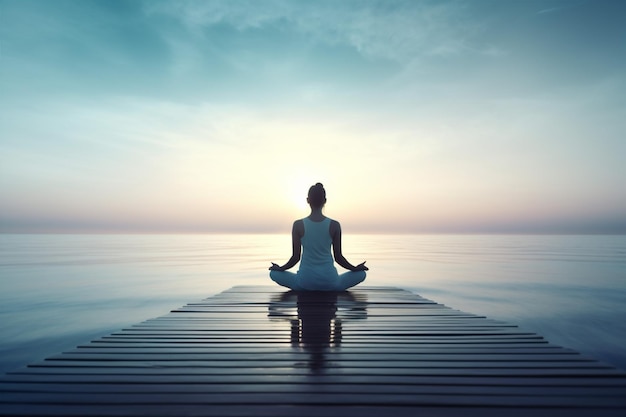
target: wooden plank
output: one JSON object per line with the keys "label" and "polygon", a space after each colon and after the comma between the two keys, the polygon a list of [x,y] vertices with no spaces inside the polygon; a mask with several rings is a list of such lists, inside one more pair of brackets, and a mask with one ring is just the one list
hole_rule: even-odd
{"label": "wooden plank", "polygon": [[[513,347],[517,346],[521,347],[526,346],[550,346],[549,343],[541,338],[512,339],[490,338],[491,339],[465,337],[464,339],[445,337],[422,337],[422,338],[410,340],[398,339],[393,341],[395,346],[412,346],[416,347],[425,346],[472,346],[472,345]],[[242,341],[236,340],[217,340],[213,341],[200,338],[190,338],[177,340],[176,338],[147,340],[140,338],[133,339],[127,338],[103,337],[103,338],[92,341],[93,345],[103,346],[116,345],[144,345],[149,344],[153,346],[164,345],[168,344],[175,345],[201,345],[220,346],[233,345],[233,347],[240,346],[243,342],[247,346],[258,345],[271,343],[276,346],[276,341],[268,341],[259,339]],[[344,341],[341,345],[353,346],[388,346],[391,344],[388,338],[377,338],[379,339],[353,341],[349,339]]]}
{"label": "wooden plank", "polygon": [[[373,360],[369,358],[360,359],[349,359],[328,357],[324,355],[325,369],[355,369],[359,368],[368,369],[381,368],[388,369],[399,368],[404,372],[409,372],[413,369],[425,370],[432,369],[506,369],[513,370],[521,368],[582,370],[589,371],[613,369],[607,365],[602,365],[594,361],[566,360],[555,360],[551,359],[541,360],[528,359],[524,360],[513,360],[509,359],[501,360],[483,357],[478,359],[460,357],[438,360],[415,360],[400,358],[396,359],[386,358],[379,360]],[[286,358],[268,357],[257,359],[242,358],[238,359],[186,358],[150,357],[138,358],[112,358],[100,359],[82,358],[76,359],[75,357],[47,360],[28,365],[32,367],[42,367],[93,368],[104,367],[108,368],[121,367],[125,368],[164,367],[227,368],[231,369],[242,368],[255,368],[268,370],[279,368],[289,367],[295,361],[307,360],[310,356],[306,356]]]}
{"label": "wooden plank", "polygon": [[32,392],[41,393],[95,393],[122,394],[141,393],[145,394],[176,393],[214,394],[219,393],[251,393],[320,394],[330,391],[348,393],[375,394],[419,394],[440,395],[499,395],[554,396],[573,395],[585,397],[620,397],[623,393],[624,386],[597,386],[591,387],[563,386],[477,385],[455,385],[451,384],[441,385],[424,384],[419,386],[395,384],[378,385],[374,384],[318,384],[313,387],[309,384],[288,382],[252,383],[244,381],[237,383],[162,383],[154,384],[122,382],[111,383],[52,383],[34,382],[25,387],[19,383],[0,383],[0,390],[24,394]]}
{"label": "wooden plank", "polygon": [[[584,358],[575,354],[551,354],[499,353],[495,355],[487,355],[482,353],[474,354],[462,352],[446,353],[413,353],[409,352],[395,353],[372,352],[368,353],[349,353],[327,352],[324,357],[330,361],[376,361],[388,363],[400,362],[405,363],[420,361],[434,362],[478,362],[482,361],[493,362],[548,362],[552,363],[557,362],[581,362],[597,364],[594,360]],[[175,351],[157,352],[138,351],[133,352],[107,352],[99,353],[69,352],[47,358],[47,361],[61,360],[66,361],[135,361],[139,360],[162,361],[233,361],[254,362],[270,360],[275,362],[299,360],[309,357],[309,353],[305,351],[297,352],[269,352],[265,353],[251,352],[228,353]]]}
{"label": "wooden plank", "polygon": [[[508,347],[470,346],[461,346],[439,345],[434,347],[428,346],[399,346],[389,345],[384,347],[359,345],[351,348],[349,352],[345,352],[346,355],[381,355],[389,354],[398,355],[446,355],[456,353],[482,355],[507,355],[519,353],[525,355],[563,355],[584,357],[577,352],[570,350],[541,344],[537,346],[521,347],[515,343]],[[148,345],[139,345],[135,343],[122,344],[118,343],[104,347],[100,344],[86,345],[80,346],[77,350],[68,352],[80,354],[99,353],[118,354],[143,352],[147,354],[156,353],[187,354],[202,353],[207,354],[239,354],[243,355],[297,353],[292,347],[277,347],[260,344],[238,346],[236,353],[231,349],[220,344],[209,343],[198,347],[184,343],[171,343]]]}
{"label": "wooden plank", "polygon": [[295,375],[291,374],[269,379],[264,375],[235,374],[219,375],[170,374],[165,378],[160,374],[144,375],[92,374],[60,374],[22,373],[18,371],[4,376],[1,383],[19,383],[22,391],[33,384],[62,384],[99,385],[103,384],[164,385],[182,384],[187,385],[204,385],[208,384],[227,385],[253,384],[262,385],[276,383],[295,385],[303,384],[313,387],[317,385],[332,386],[340,385],[385,386],[433,386],[488,386],[533,387],[545,388],[556,387],[601,388],[612,388],[622,389],[626,388],[626,383],[623,378],[603,375],[592,378],[588,376],[529,376],[522,378],[507,375],[501,376],[466,376],[432,375],[423,376],[409,375],[381,375],[374,379],[366,375],[316,375],[314,379],[308,374]]}
{"label": "wooden plank", "polygon": [[[63,404],[59,405],[41,404],[19,404],[6,407],[8,416],[43,416],[82,417],[91,415],[104,416],[177,416],[232,417],[318,417],[322,415],[326,417],[344,417],[348,416],[375,417],[385,416],[392,412],[395,417],[416,417],[416,407],[395,405],[392,409],[386,404],[378,406],[351,404],[339,404],[317,405],[308,404],[295,406],[290,404],[237,404],[222,406],[208,404],[204,405],[162,404],[155,405],[151,404],[99,404],[95,413],[93,405]],[[502,417],[503,413],[508,417],[525,417],[539,414],[537,409],[520,405],[513,407],[460,407],[452,405],[446,407],[425,405],[418,408],[420,415],[432,417],[447,417],[451,415],[462,415],[468,417]],[[623,417],[623,411],[619,409],[566,408],[540,408],[539,413],[542,417],[559,416],[578,417],[585,416],[608,417]]]}
{"label": "wooden plank", "polygon": [[377,378],[381,376],[442,376],[463,377],[467,376],[478,377],[503,377],[507,376],[524,377],[608,377],[607,373],[602,369],[594,370],[563,368],[540,368],[536,369],[524,367],[516,368],[446,368],[414,369],[392,368],[358,368],[346,367],[338,369],[324,369],[314,365],[317,364],[304,362],[296,363],[289,367],[265,369],[261,368],[223,368],[219,367],[205,368],[181,367],[172,368],[155,364],[148,364],[143,367],[68,367],[64,368],[52,367],[36,367],[21,371],[22,374],[75,375],[160,375],[164,381],[172,375],[201,375],[205,376],[216,375],[249,375],[255,377],[271,377],[282,378],[288,375],[311,375],[311,369],[316,369],[328,376],[348,375],[356,375]]}
{"label": "wooden plank", "polygon": [[174,404],[206,406],[248,404],[268,405],[277,404],[304,405],[319,404],[335,404],[380,405],[435,406],[471,407],[475,406],[540,407],[552,407],[567,404],[568,408],[583,407],[596,409],[601,408],[613,408],[620,405],[623,400],[619,397],[613,396],[525,395],[521,393],[514,395],[501,394],[497,395],[479,395],[447,393],[443,395],[415,393],[401,394],[384,394],[354,392],[342,393],[326,391],[320,392],[238,393],[192,393],[188,392],[166,393],[42,393],[35,392],[23,393],[13,393],[12,398],[6,403],[51,404],[65,403],[76,404],[123,404],[127,405],[138,404]]}
{"label": "wooden plank", "polygon": [[275,287],[236,287],[210,298],[187,305],[168,314],[119,331],[0,378],[0,415],[61,415],[102,416],[133,415],[275,416],[290,415],[358,416],[451,415],[563,415],[574,416],[623,415],[626,410],[626,374],[570,350],[549,344],[543,337],[520,330],[516,326],[458,311],[399,289],[381,287],[359,288],[344,294],[286,293]]}

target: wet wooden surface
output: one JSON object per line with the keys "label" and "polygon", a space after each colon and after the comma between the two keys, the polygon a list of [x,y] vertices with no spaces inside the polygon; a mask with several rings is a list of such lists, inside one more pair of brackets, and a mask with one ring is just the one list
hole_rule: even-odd
{"label": "wet wooden surface", "polygon": [[534,416],[626,416],[626,374],[572,351],[551,344],[541,337],[508,324],[452,309],[397,288],[363,287],[344,293],[291,293],[272,286],[236,287],[198,303],[191,303],[164,316],[128,328],[0,377],[0,415],[91,416],[360,416]]}

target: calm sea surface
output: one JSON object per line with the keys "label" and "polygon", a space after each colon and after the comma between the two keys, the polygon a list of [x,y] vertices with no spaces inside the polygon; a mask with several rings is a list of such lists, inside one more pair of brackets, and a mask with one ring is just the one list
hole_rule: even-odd
{"label": "calm sea surface", "polygon": [[[267,272],[271,260],[282,264],[290,255],[290,239],[287,235],[0,235],[0,372],[6,372],[147,319],[160,316],[188,302],[200,300],[236,285],[272,285]],[[366,260],[370,269],[365,285],[401,287],[454,308],[506,321],[542,335],[552,343],[575,349],[588,355],[626,370],[626,236],[435,235],[346,235],[344,239],[344,253],[353,264]]]}

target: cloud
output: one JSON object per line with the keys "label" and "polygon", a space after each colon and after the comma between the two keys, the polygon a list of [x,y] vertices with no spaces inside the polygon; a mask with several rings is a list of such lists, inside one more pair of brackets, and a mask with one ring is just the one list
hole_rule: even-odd
{"label": "cloud", "polygon": [[493,47],[473,44],[472,37],[481,30],[478,21],[461,2],[425,2],[403,1],[386,2],[374,1],[348,2],[246,1],[190,1],[178,2],[147,2],[144,7],[148,15],[166,15],[181,20],[193,33],[200,34],[204,29],[221,25],[229,26],[238,31],[258,30],[270,27],[279,28],[287,36],[290,31],[306,36],[310,40],[328,45],[347,45],[367,57],[374,59],[386,59],[401,62],[409,61],[421,56],[440,55],[444,56],[485,51],[493,54]]}
{"label": "cloud", "polygon": [[543,9],[537,12],[537,14],[544,14],[553,13],[559,11],[563,9],[563,7],[555,7],[551,8]]}
{"label": "cloud", "polygon": [[[609,42],[619,25],[605,26],[606,11],[598,17],[597,34],[572,43],[570,35],[579,33],[579,20],[558,13],[559,26],[536,16],[536,3],[509,3],[489,8],[485,2],[383,1],[277,1],[9,2],[1,31],[3,54],[0,141],[2,206],[17,213],[49,207],[68,217],[112,213],[126,222],[125,212],[140,220],[154,212],[153,223],[210,217],[218,223],[233,213],[246,218],[246,208],[266,209],[262,221],[281,221],[285,188],[298,197],[307,184],[323,181],[333,190],[333,211],[352,219],[358,211],[363,225],[392,213],[398,222],[462,224],[464,212],[487,224],[492,217],[504,223],[536,212],[551,219],[585,206],[592,218],[625,211],[626,197],[623,188],[624,77],[616,44]],[[563,61],[560,50],[570,51]]]}

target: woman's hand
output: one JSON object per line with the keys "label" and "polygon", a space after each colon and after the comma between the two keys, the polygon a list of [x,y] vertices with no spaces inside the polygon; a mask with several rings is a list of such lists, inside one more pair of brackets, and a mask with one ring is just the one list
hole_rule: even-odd
{"label": "woman's hand", "polygon": [[356,267],[352,270],[355,271],[368,271],[369,269],[365,264],[366,261],[365,261],[361,263],[355,266]]}
{"label": "woman's hand", "polygon": [[272,262],[272,264],[269,269],[269,270],[278,271],[284,271],[283,267],[282,269],[278,264]]}

